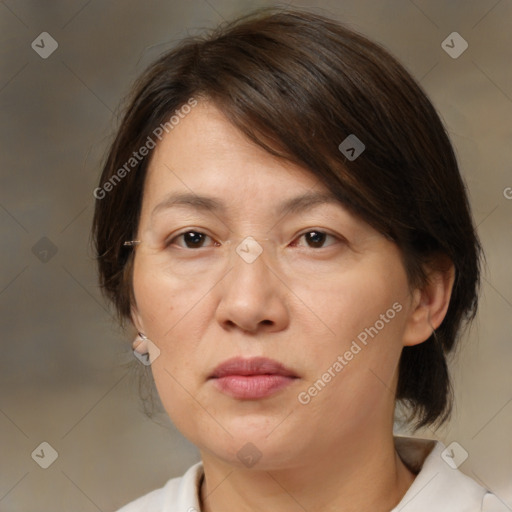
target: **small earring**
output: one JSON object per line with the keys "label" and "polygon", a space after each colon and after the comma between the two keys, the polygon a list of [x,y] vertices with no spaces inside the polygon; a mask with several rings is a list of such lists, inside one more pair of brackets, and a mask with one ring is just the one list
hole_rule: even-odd
{"label": "small earring", "polygon": [[[145,366],[151,365],[160,354],[160,351],[158,347],[142,333],[138,331],[138,339],[136,338],[132,344],[133,352],[136,358],[140,360]],[[139,338],[141,340],[138,344],[137,342]]]}
{"label": "small earring", "polygon": [[135,339],[132,344],[132,349],[137,353],[141,355],[147,354],[149,350],[148,347],[148,338],[142,333],[138,332],[138,336]]}

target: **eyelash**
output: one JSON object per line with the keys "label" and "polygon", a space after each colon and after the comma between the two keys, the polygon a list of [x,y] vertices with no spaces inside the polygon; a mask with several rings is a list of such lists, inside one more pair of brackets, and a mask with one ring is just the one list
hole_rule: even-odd
{"label": "eyelash", "polygon": [[[165,248],[172,246],[179,239],[187,234],[192,233],[197,235],[201,235],[210,239],[215,242],[216,246],[218,246],[221,244],[217,242],[212,237],[203,232],[198,230],[194,230],[190,229],[176,235],[170,239],[165,243]],[[309,229],[311,230],[302,233],[295,238],[292,242],[293,247],[299,245],[294,242],[298,239],[300,239],[306,235],[313,233],[324,235],[325,239],[329,239],[329,237],[339,242],[344,242],[345,240],[338,236],[332,234],[326,231],[318,229]],[[189,249],[191,250],[205,248],[202,246],[194,248],[179,245],[177,246],[183,249]],[[327,246],[322,246],[316,249],[321,249]],[[309,246],[309,248],[315,248],[310,246]],[[333,244],[329,244],[328,247]]]}

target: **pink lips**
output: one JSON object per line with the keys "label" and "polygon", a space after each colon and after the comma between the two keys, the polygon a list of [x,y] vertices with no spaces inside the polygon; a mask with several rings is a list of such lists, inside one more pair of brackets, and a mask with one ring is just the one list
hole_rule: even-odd
{"label": "pink lips", "polygon": [[293,372],[285,367],[279,362],[266,358],[260,357],[250,359],[238,358],[233,358],[226,361],[217,367],[209,378],[218,390],[228,395],[238,399],[254,400],[268,397],[292,383],[297,377]]}

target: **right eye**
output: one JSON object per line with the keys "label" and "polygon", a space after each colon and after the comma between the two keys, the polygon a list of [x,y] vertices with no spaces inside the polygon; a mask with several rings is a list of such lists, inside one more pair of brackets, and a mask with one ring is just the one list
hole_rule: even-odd
{"label": "right eye", "polygon": [[180,234],[171,239],[168,243],[168,245],[176,245],[183,248],[190,249],[195,249],[202,248],[206,246],[211,246],[216,244],[212,238],[204,233],[197,231],[192,231],[192,230]]}

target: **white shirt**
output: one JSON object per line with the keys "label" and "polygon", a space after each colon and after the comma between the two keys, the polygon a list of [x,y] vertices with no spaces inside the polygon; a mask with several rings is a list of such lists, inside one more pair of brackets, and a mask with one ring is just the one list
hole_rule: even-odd
{"label": "white shirt", "polygon": [[[458,470],[449,466],[441,456],[446,447],[440,442],[395,436],[395,445],[398,453],[403,461],[413,472],[418,473],[412,484],[400,502],[391,512],[510,512],[510,508],[494,495]],[[117,512],[201,512],[199,501],[199,487],[203,474],[203,463],[196,463],[181,477],[169,480],[164,487],[153,491],[121,508]]]}

